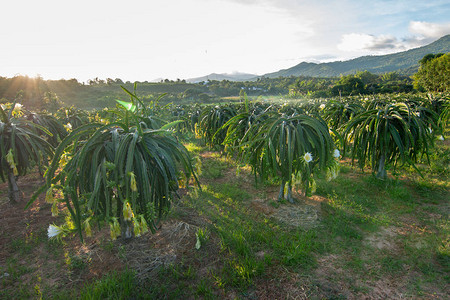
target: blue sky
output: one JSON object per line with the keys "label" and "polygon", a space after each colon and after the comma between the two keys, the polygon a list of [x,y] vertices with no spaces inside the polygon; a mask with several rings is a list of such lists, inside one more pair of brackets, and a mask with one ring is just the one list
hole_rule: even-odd
{"label": "blue sky", "polygon": [[39,75],[46,79],[76,78],[82,82],[92,78],[119,78],[132,81],[143,81],[158,78],[180,79],[201,76],[211,73],[228,73],[239,72],[262,74],[293,66],[303,61],[318,62],[349,59],[363,55],[377,55],[401,51],[427,44],[450,32],[450,1],[431,1],[352,0],[340,1],[268,0],[132,0],[128,1],[102,0],[57,1],[53,0],[30,1],[16,0],[2,4],[2,16],[0,20],[0,76],[12,77],[19,74],[33,76]]}

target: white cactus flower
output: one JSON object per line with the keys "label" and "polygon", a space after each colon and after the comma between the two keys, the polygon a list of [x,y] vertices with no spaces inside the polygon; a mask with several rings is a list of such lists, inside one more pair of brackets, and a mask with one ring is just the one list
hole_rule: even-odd
{"label": "white cactus flower", "polygon": [[333,157],[335,158],[339,158],[340,156],[340,151],[337,149],[335,149],[333,153]]}
{"label": "white cactus flower", "polygon": [[21,111],[21,110],[23,107],[23,105],[19,103],[16,103],[14,107],[13,111],[18,112],[16,111]]}
{"label": "white cactus flower", "polygon": [[62,233],[62,229],[60,227],[53,225],[49,225],[48,230],[48,238],[50,239],[56,237],[57,237]]}
{"label": "white cactus flower", "polygon": [[68,124],[63,126],[67,129],[65,130],[71,131],[72,129],[72,125],[69,121],[69,123],[66,123]]}
{"label": "white cactus flower", "polygon": [[308,163],[311,162],[313,159],[313,157],[311,153],[308,152],[304,154],[303,158],[307,164]]}

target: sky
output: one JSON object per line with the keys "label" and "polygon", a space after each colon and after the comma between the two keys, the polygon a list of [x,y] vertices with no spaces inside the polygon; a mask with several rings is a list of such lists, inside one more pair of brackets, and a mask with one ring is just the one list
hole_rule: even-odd
{"label": "sky", "polygon": [[269,0],[84,0],[72,1],[50,0],[15,0],[3,3],[0,15],[0,76],[13,77],[17,75],[40,76],[46,79],[68,79],[75,78],[82,82],[95,78],[120,78],[125,81],[151,81],[158,78],[183,79],[203,76],[212,73],[248,73],[260,75],[294,66],[301,62],[325,62],[350,59],[364,55],[380,55],[402,51],[428,44],[450,33],[450,0],[346,0],[341,1]]}

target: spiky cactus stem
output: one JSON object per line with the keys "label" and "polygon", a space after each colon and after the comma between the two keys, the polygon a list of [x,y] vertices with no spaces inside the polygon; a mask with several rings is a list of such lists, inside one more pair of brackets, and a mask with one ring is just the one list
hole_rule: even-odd
{"label": "spiky cactus stem", "polygon": [[[282,180],[278,197],[278,201],[286,200],[290,202],[290,203],[294,203],[294,200],[292,196],[292,186],[291,182],[288,182],[286,183],[286,181]],[[284,192],[286,184],[289,184],[288,185],[286,196]]]}
{"label": "spiky cactus stem", "polygon": [[288,187],[286,196],[286,200],[290,202],[290,203],[294,203],[294,200],[292,196],[292,186],[291,182],[288,182]]}
{"label": "spiky cactus stem", "polygon": [[280,187],[278,198],[278,202],[279,201],[281,202],[284,198],[284,187],[286,182],[283,179]]}
{"label": "spiky cactus stem", "polygon": [[121,236],[123,240],[128,240],[132,238],[133,236],[133,225],[131,221],[127,221],[123,220],[121,227]]}
{"label": "spiky cactus stem", "polygon": [[377,178],[382,179],[386,179],[387,177],[387,173],[385,169],[385,156],[383,153],[380,157],[378,165],[377,175]]}
{"label": "spiky cactus stem", "polygon": [[20,201],[22,197],[17,184],[16,178],[12,170],[8,172],[8,178],[9,194],[9,198],[12,203],[16,203]]}

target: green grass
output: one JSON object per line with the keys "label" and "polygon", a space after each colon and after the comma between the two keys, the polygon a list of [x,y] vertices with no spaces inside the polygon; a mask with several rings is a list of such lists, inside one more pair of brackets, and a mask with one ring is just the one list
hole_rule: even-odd
{"label": "green grass", "polygon": [[14,281],[18,280],[21,276],[30,272],[33,270],[31,267],[20,263],[20,261],[16,258],[11,258],[7,260],[6,265],[6,269],[5,267],[3,271],[2,269],[2,274],[7,273],[10,275],[6,277],[6,276],[1,279],[4,281]]}
{"label": "green grass", "polygon": [[209,278],[200,278],[193,266],[180,263],[181,264],[164,266],[159,269],[155,277],[147,281],[140,286],[142,292],[140,296],[144,299],[161,299],[200,298],[209,299],[214,298],[217,289],[214,285],[213,281]]}
{"label": "green grass", "polygon": [[[23,263],[17,258],[8,258],[5,266],[0,266],[0,276],[2,277],[0,280],[0,298],[9,299],[22,299],[31,297],[33,295],[32,288],[29,284],[21,282],[21,278],[26,275],[34,271],[34,268]],[[14,290],[7,290],[3,288],[10,285],[14,285],[15,286]]]}
{"label": "green grass", "polygon": [[194,155],[198,155],[201,152],[206,150],[206,146],[202,146],[197,143],[194,140],[193,142],[189,142],[184,144],[184,145],[189,152]]}
{"label": "green grass", "polygon": [[[275,258],[284,266],[299,270],[312,268],[316,262],[312,252],[320,250],[320,246],[317,242],[318,237],[316,233],[284,227],[270,219],[256,216],[248,206],[248,201],[253,197],[238,186],[226,183],[219,185],[202,186],[202,191],[195,195],[190,195],[185,204],[192,207],[208,218],[212,223],[210,230],[219,237],[222,251],[226,254],[227,259],[221,272],[219,281],[221,285],[244,288],[252,284],[254,278],[262,275],[273,262]],[[257,257],[256,253],[264,253],[263,257]]]}
{"label": "green grass", "polygon": [[202,163],[202,172],[203,178],[212,179],[217,179],[222,177],[225,175],[225,171],[229,169],[232,165],[232,164],[223,157],[220,157],[218,154],[214,153],[211,158],[207,159],[204,159]]}
{"label": "green grass", "polygon": [[138,298],[142,295],[140,287],[137,284],[135,274],[133,271],[128,270],[121,272],[113,272],[91,283],[86,284],[80,291],[75,290],[65,291],[51,295],[53,299],[83,299],[87,300],[92,299],[129,299]]}
{"label": "green grass", "polygon": [[[348,256],[349,260],[338,264],[346,271],[371,280],[385,276],[394,276],[405,273],[408,268],[421,273],[423,282],[429,282],[433,280],[448,281],[448,276],[443,276],[444,270],[448,268],[448,241],[443,237],[449,234],[448,228],[442,231],[444,225],[432,224],[433,230],[441,230],[436,239],[430,232],[417,237],[427,247],[418,247],[413,233],[383,237],[395,249],[379,249],[367,242],[368,237],[382,231],[382,229],[405,226],[404,221],[400,221],[401,217],[419,216],[427,225],[432,219],[423,217],[418,211],[425,204],[442,204],[443,196],[448,195],[448,190],[444,187],[437,186],[428,179],[414,179],[412,188],[409,181],[392,178],[380,180],[369,173],[363,174],[345,164],[341,169],[341,176],[331,182],[319,177],[317,181],[317,193],[328,199],[321,204],[322,215],[320,226],[308,231],[284,227],[275,220],[255,215],[247,205],[254,198],[230,178],[228,182],[217,184],[213,183],[203,186],[203,191],[191,196],[186,203],[213,222],[211,230],[219,236],[223,251],[232,253],[217,281],[220,285],[244,288],[250,287],[255,278],[263,277],[274,261],[296,272],[307,272],[317,267],[317,256],[331,254]],[[209,162],[207,167],[222,172],[228,167],[216,158],[215,162]],[[257,259],[254,254],[264,250],[266,254],[263,261]],[[282,204],[272,200],[269,205],[278,209]],[[363,285],[352,287],[357,290],[367,291],[369,289]],[[428,193],[424,196],[421,189]],[[440,265],[436,269],[436,261]]]}
{"label": "green grass", "polygon": [[11,245],[12,251],[19,253],[21,255],[25,255],[30,254],[32,250],[34,247],[32,242],[29,242],[25,239],[16,239],[12,241]]}

